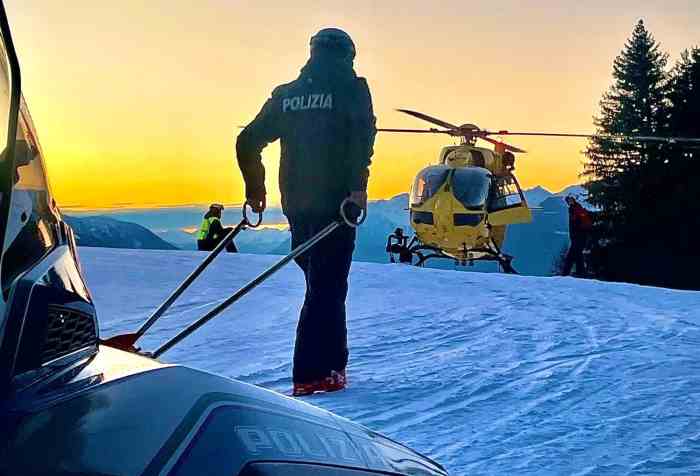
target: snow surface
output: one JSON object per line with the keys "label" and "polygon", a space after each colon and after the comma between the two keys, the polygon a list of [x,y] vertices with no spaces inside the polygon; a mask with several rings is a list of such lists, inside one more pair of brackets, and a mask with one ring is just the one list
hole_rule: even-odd
{"label": "snow surface", "polygon": [[[566,474],[589,475],[662,474],[699,474],[700,466],[700,293],[564,278],[546,278],[458,272],[354,262],[348,303],[350,347],[349,389],[335,394],[310,396],[307,401],[369,426],[440,461],[454,474]],[[303,274],[292,264],[163,357],[163,361],[187,364],[283,392],[290,389],[290,362],[297,316],[303,297]],[[80,252],[105,336],[136,328],[204,256],[200,253],[81,248]],[[140,344],[149,351],[274,262],[277,257],[256,255],[222,255]]]}

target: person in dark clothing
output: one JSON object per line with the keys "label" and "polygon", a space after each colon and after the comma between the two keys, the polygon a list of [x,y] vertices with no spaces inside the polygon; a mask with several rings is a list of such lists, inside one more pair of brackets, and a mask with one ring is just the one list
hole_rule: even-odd
{"label": "person in dark clothing", "polygon": [[592,220],[590,214],[572,195],[566,196],[566,202],[569,208],[569,223],[570,247],[565,259],[562,274],[564,277],[570,274],[574,264],[576,265],[576,275],[585,276],[585,268],[583,252],[587,244],[592,225]]}
{"label": "person in dark clothing", "polygon": [[[356,76],[353,67],[356,46],[345,32],[332,28],[319,31],[311,40],[311,56],[296,80],[276,88],[257,116],[239,135],[236,146],[238,163],[246,183],[246,200],[254,212],[262,212],[266,207],[265,171],[261,161],[261,151],[269,142],[281,139],[281,150],[279,181],[283,210],[290,224],[293,248],[297,247],[338,217],[340,204],[347,197],[360,208],[366,208],[366,190],[376,128],[369,89],[365,80]],[[348,287],[347,280],[354,248],[355,230],[343,225],[295,261],[305,274],[307,289],[297,328],[293,371],[294,395],[343,389],[346,382],[345,370],[348,360],[345,303]]]}
{"label": "person in dark clothing", "polygon": [[[198,234],[197,246],[199,251],[212,251],[228,234],[233,229],[230,227],[224,227],[221,223],[221,217],[224,206],[219,204],[212,204],[203,219]],[[232,239],[226,246],[227,252],[236,252],[238,251]]]}

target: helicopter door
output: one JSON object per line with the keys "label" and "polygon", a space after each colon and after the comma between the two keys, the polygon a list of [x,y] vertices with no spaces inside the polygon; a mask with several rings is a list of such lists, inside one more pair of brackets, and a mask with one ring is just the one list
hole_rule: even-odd
{"label": "helicopter door", "polygon": [[513,175],[510,174],[502,176],[497,176],[493,179],[489,202],[489,212],[488,219],[490,224],[494,226],[522,223],[528,223],[532,220],[532,216],[520,187]]}

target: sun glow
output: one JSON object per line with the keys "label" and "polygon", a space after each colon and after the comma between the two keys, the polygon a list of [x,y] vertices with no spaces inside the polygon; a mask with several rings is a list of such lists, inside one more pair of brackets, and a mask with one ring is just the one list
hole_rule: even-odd
{"label": "sun glow", "polygon": [[[640,15],[647,18],[652,32],[675,57],[680,50],[700,41],[695,27],[700,19],[700,7],[676,0],[657,6],[641,6],[631,0],[614,3],[591,2],[572,11],[554,0],[543,2],[541,8],[510,1],[494,10],[492,5],[471,5],[465,12],[464,5],[453,0],[426,8],[425,2],[377,2],[368,0],[334,5],[306,0],[294,3],[163,0],[111,2],[74,0],[68,10],[62,2],[31,0],[8,0],[7,5],[24,74],[24,88],[47,158],[47,166],[56,198],[63,207],[133,207],[218,202],[241,203],[245,194],[233,151],[238,126],[250,122],[275,85],[294,79],[307,57],[309,35],[322,27],[335,24],[351,32],[358,46],[357,72],[368,78],[380,127],[424,127],[420,122],[393,111],[405,106],[458,123],[471,122],[488,129],[576,131],[593,131],[592,116],[597,113],[599,99],[610,83],[611,64]],[[449,137],[378,135],[369,186],[370,198],[385,198],[407,191],[418,169],[436,161],[441,147],[450,143]],[[542,185],[554,191],[579,180],[585,140],[516,138],[512,142],[530,153],[518,157],[516,173],[523,187]],[[264,153],[271,203],[280,203],[276,183],[279,148],[275,143]]]}

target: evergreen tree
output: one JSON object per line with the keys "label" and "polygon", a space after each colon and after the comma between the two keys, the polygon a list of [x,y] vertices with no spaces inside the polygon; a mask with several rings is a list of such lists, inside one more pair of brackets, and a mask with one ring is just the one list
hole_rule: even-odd
{"label": "evergreen tree", "polygon": [[[659,45],[640,19],[635,27],[622,52],[614,61],[613,70],[614,83],[600,102],[601,111],[595,122],[598,134],[627,135],[662,135],[668,130],[667,87],[667,75],[665,71],[668,55],[662,52]],[[602,215],[614,230],[629,222],[629,215],[639,203],[640,193],[639,181],[642,166],[662,158],[661,148],[658,144],[596,139],[592,139],[586,150],[588,160],[584,168],[584,176],[596,185],[589,188],[590,202],[602,209]]]}
{"label": "evergreen tree", "polygon": [[[640,142],[594,139],[589,143],[584,174],[589,180],[590,201],[601,209],[592,255],[596,256],[599,266],[594,272],[602,278],[681,287],[697,286],[691,263],[694,259],[690,244],[693,216],[687,216],[691,207],[688,203],[698,187],[690,187],[689,169],[680,165],[678,147],[658,142]],[[690,97],[699,91],[692,74],[696,66],[697,52],[685,54],[671,76],[666,71],[668,57],[640,20],[620,55],[615,59],[613,69],[613,84],[601,101],[601,112],[595,121],[599,134],[657,136],[677,135],[680,131],[695,136],[688,123],[698,124]]]}
{"label": "evergreen tree", "polygon": [[[674,213],[668,218],[677,221],[674,243],[674,249],[678,255],[698,256],[697,239],[700,234],[700,190],[697,182],[700,175],[700,147],[679,143],[672,146],[668,162],[668,169],[665,178],[672,188],[671,192],[667,198],[667,209]],[[671,136],[700,138],[700,48],[683,51],[680,59],[672,71],[670,80],[669,97],[670,104],[669,125]]]}
{"label": "evergreen tree", "polygon": [[682,52],[681,58],[674,68],[671,75],[669,96],[670,104],[670,131],[673,136],[688,137],[700,137],[700,48],[696,47]]}

